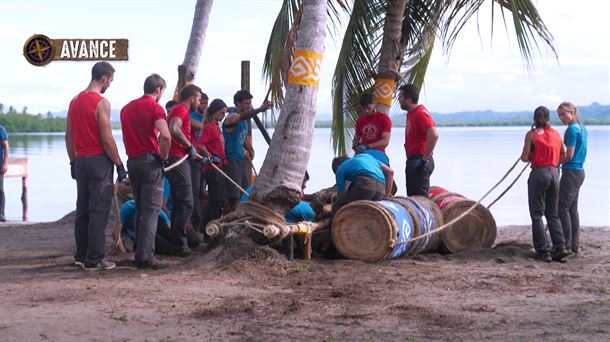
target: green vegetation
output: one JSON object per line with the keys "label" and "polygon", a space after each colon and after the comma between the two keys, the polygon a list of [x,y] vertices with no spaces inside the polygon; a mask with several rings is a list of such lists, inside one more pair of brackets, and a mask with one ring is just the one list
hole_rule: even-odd
{"label": "green vegetation", "polygon": [[7,131],[11,133],[18,132],[63,132],[65,129],[65,118],[54,118],[49,111],[44,117],[42,114],[34,115],[27,113],[27,107],[24,107],[22,111],[18,112],[11,106],[9,107],[7,112],[4,111],[4,105],[0,104],[0,125],[4,126]]}

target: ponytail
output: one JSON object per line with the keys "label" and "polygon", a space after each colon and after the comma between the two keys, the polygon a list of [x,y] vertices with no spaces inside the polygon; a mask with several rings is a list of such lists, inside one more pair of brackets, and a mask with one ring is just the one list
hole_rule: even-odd
{"label": "ponytail", "polygon": [[534,114],[534,123],[532,126],[532,130],[534,130],[540,128],[548,127],[549,126],[550,118],[550,113],[548,108],[544,106],[540,106],[535,109]]}

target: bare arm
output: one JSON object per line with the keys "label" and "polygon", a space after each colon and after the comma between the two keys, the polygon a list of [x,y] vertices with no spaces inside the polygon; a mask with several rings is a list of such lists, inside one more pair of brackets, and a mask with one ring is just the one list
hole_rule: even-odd
{"label": "bare arm", "polygon": [[[389,145],[391,133],[389,132],[383,132],[380,140],[377,141],[369,144],[369,148],[374,149],[380,149],[385,148]],[[437,140],[438,138],[438,134],[436,138]],[[435,142],[436,144],[436,139]]]}
{"label": "bare arm", "polygon": [[116,166],[123,165],[118,152],[115,141],[112,135],[112,130],[110,122],[110,105],[107,99],[103,99],[99,101],[96,109],[97,115],[97,120],[100,136],[101,142],[104,150],[107,155]]}
{"label": "bare arm", "polygon": [[[559,164],[563,164],[568,162],[572,159],[574,152],[575,147],[571,147],[566,150],[566,146],[563,144],[562,143],[560,153]],[[568,159],[568,150],[569,150],[572,149],[571,154]]]}
{"label": "bare arm", "polygon": [[382,172],[383,172],[385,177],[386,193],[386,198],[388,198],[392,196],[392,192],[393,182],[394,172],[391,168],[384,164],[381,164]]}
{"label": "bare arm", "polygon": [[162,160],[166,160],[168,158],[169,150],[171,142],[171,138],[166,120],[164,119],[160,119],[154,122],[155,127],[159,132],[159,140],[160,156]]}
{"label": "bare arm", "polygon": [[235,125],[241,120],[246,120],[250,119],[256,115],[269,109],[273,105],[271,101],[264,101],[262,105],[258,108],[252,109],[239,114],[232,114],[226,117],[223,125],[228,126]]}
{"label": "bare arm", "polygon": [[7,164],[9,157],[9,144],[8,140],[5,140],[2,142],[3,146],[4,156],[1,168],[1,173],[4,174],[7,172]]}
{"label": "bare arm", "polygon": [[180,143],[184,145],[189,149],[192,145],[188,138],[184,136],[184,135],[181,130],[182,125],[183,123],[181,119],[177,117],[174,117],[170,122],[169,126],[169,130],[171,137],[178,141]]}
{"label": "bare arm", "polygon": [[561,158],[560,159],[560,163],[563,164],[567,163],[571,161],[574,155],[575,149],[575,147],[567,147],[567,150],[565,147],[565,145],[561,147],[563,151],[565,148],[565,155]]}
{"label": "bare arm", "polygon": [[198,131],[202,131],[203,127],[203,122],[201,122],[195,119],[191,118],[190,119],[191,127],[191,131],[195,132]]}
{"label": "bare arm", "polygon": [[423,159],[427,161],[429,159],[433,152],[439,137],[438,131],[436,127],[431,127],[427,130],[426,137],[426,148],[423,155]]}
{"label": "bare arm", "polygon": [[211,154],[203,144],[196,144],[195,146],[200,154],[205,157],[212,158],[212,156]]}
{"label": "bare arm", "polygon": [[533,138],[532,131],[530,131],[526,134],[525,138],[524,145],[521,156],[521,160],[524,162],[528,162],[529,160],[529,156],[533,142]]}

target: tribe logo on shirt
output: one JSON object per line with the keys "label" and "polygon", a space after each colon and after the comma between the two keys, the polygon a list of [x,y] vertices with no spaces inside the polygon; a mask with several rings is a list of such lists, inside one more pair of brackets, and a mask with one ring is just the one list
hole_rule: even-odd
{"label": "tribe logo on shirt", "polygon": [[362,136],[366,138],[367,139],[373,139],[377,137],[379,132],[377,127],[375,125],[371,124],[368,124],[364,126],[362,130]]}

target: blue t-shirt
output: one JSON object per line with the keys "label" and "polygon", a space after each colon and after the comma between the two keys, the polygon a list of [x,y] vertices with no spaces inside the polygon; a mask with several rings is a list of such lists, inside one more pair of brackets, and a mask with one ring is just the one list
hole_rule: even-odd
{"label": "blue t-shirt", "polygon": [[[195,120],[201,123],[203,123],[204,119],[203,115],[197,112],[191,112],[189,116],[191,120],[192,119]],[[198,141],[201,134],[201,131],[193,131],[196,141]]]}
{"label": "blue t-shirt", "polygon": [[304,201],[300,201],[299,203],[286,213],[285,218],[286,222],[294,223],[306,221],[311,222],[315,222],[315,213],[309,203]]}
{"label": "blue t-shirt", "polygon": [[165,177],[163,177],[163,185],[164,187],[163,198],[166,202],[166,207],[170,212],[172,208],[172,207],[170,199],[170,184],[167,178]]}
{"label": "blue t-shirt", "polygon": [[[223,134],[225,145],[225,155],[227,159],[234,160],[242,160],[245,158],[244,153],[244,145],[249,129],[248,120],[240,120],[235,127],[233,131],[228,132],[223,124]],[[230,114],[237,113],[235,110],[232,110]]]}
{"label": "blue t-shirt", "polygon": [[583,165],[585,161],[587,153],[587,140],[588,134],[587,130],[583,125],[581,132],[581,127],[578,123],[570,124],[564,134],[564,144],[568,147],[575,147],[574,154],[570,162],[562,165],[562,169],[571,170],[584,170]]}
{"label": "blue t-shirt", "polygon": [[364,153],[368,154],[372,156],[379,161],[384,164],[388,166],[390,166],[388,157],[383,151],[375,149],[367,149]]}
{"label": "blue t-shirt", "polygon": [[[285,221],[288,222],[293,223],[305,221],[314,222],[315,220],[315,213],[309,203],[304,201],[300,201],[300,202],[285,214]],[[252,189],[252,185],[246,189],[247,194],[242,194],[240,198],[240,203],[247,201]]]}
{"label": "blue t-shirt", "polygon": [[[135,200],[132,199],[125,202],[122,206],[120,210],[120,220],[122,227],[122,232],[131,238],[135,240],[135,222],[134,222],[136,210],[136,205]],[[159,214],[159,220],[169,226],[170,225],[170,221],[166,214],[161,210]]]}
{"label": "blue t-shirt", "polygon": [[340,165],[336,172],[336,183],[338,192],[345,192],[345,181],[348,180],[353,183],[359,176],[364,176],[371,177],[385,184],[385,177],[381,168],[381,162],[379,161],[369,154],[361,153],[356,155],[352,158],[345,161]]}
{"label": "blue t-shirt", "polygon": [[2,143],[7,140],[8,140],[8,135],[6,129],[2,126],[0,124],[0,155],[2,163],[4,163],[5,158],[4,147]]}

